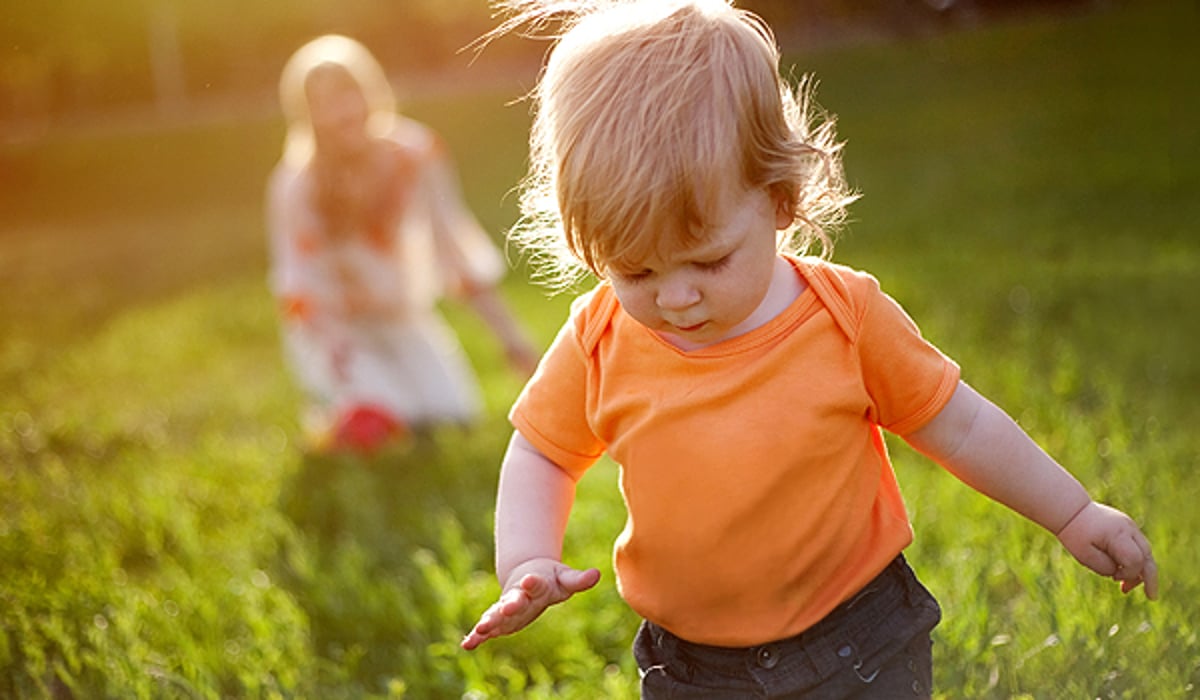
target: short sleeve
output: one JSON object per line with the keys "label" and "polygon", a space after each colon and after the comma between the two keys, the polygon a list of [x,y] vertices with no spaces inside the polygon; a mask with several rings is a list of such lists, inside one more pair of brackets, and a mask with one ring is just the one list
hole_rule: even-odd
{"label": "short sleeve", "polygon": [[954,393],[960,374],[959,366],[933,345],[923,338],[917,325],[897,302],[880,290],[877,283],[872,279],[866,297],[857,340],[864,381],[871,401],[872,420],[891,432],[904,435],[922,427],[938,414]]}
{"label": "short sleeve", "polygon": [[589,361],[579,339],[579,319],[573,315],[572,320],[565,324],[542,359],[538,368],[517,399],[509,415],[514,428],[545,456],[577,480],[601,457],[607,447],[594,433],[589,424],[587,411],[588,403]]}

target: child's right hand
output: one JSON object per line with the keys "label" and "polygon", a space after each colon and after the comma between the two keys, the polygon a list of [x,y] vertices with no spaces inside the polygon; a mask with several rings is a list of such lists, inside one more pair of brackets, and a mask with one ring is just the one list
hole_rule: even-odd
{"label": "child's right hand", "polygon": [[531,623],[550,606],[564,601],[574,594],[592,588],[600,579],[600,572],[594,568],[583,571],[574,569],[552,559],[542,558],[523,563],[511,572],[499,600],[485,611],[478,622],[460,643],[464,650],[473,650],[489,639],[517,632]]}
{"label": "child's right hand", "polygon": [[1094,571],[1120,582],[1123,593],[1128,593],[1142,583],[1147,598],[1157,599],[1158,587],[1157,567],[1152,555],[1150,543],[1133,520],[1122,511],[1091,501],[1058,533],[1058,538],[1077,560]]}

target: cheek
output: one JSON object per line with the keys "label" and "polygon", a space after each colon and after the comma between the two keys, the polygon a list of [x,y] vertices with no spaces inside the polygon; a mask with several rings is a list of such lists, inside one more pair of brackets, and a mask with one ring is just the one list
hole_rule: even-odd
{"label": "cheek", "polygon": [[653,294],[648,287],[636,287],[614,284],[613,288],[623,309],[633,318],[644,325],[653,325],[658,319]]}
{"label": "cheek", "polygon": [[731,313],[746,314],[754,310],[762,302],[768,291],[774,268],[774,253],[770,257],[765,256],[762,263],[750,264],[740,268],[724,278],[719,289],[719,298],[725,299]]}
{"label": "cheek", "polygon": [[755,310],[763,297],[763,292],[755,280],[747,280],[741,283],[724,287],[717,298],[721,308],[728,319],[737,322]]}

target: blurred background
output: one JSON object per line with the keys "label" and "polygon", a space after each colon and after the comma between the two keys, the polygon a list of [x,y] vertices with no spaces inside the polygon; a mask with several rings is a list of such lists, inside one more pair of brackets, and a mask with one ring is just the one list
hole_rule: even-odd
{"label": "blurred background", "polygon": [[[491,11],[483,0],[308,0],[285,4],[257,1],[120,0],[102,3],[85,0],[8,0],[0,24],[0,110],[8,138],[35,136],[46,129],[117,115],[144,120],[271,108],[278,71],[286,57],[307,39],[322,33],[344,33],[362,40],[397,76],[398,83],[415,87],[442,83],[446,77],[479,76],[480,71],[467,72],[473,53],[460,51],[492,27]],[[766,17],[786,45],[797,48],[876,37],[903,36],[980,23],[1020,13],[1081,11],[1105,2],[1101,0],[817,0],[801,3],[784,0],[755,0],[742,4]],[[490,48],[484,64],[492,73],[522,70],[506,61],[536,62],[540,55],[536,43],[505,41]]]}
{"label": "blurred background", "polygon": [[[408,114],[435,128],[452,152],[469,206],[497,242],[516,217],[515,187],[526,170],[527,102],[546,44],[508,36],[477,53],[463,49],[495,23],[482,0],[109,0],[5,0],[0,11],[0,698],[269,698],[634,698],[637,685],[629,647],[637,622],[611,586],[610,547],[624,520],[614,465],[604,461],[584,478],[568,535],[568,560],[604,571],[601,585],[540,619],[527,633],[464,655],[456,642],[498,591],[491,573],[491,518],[498,463],[510,431],[504,415],[522,385],[477,319],[453,303],[444,308],[483,383],[487,417],[470,433],[450,432],[372,458],[312,456],[300,449],[296,388],[283,370],[275,306],[266,284],[265,181],[284,143],[275,82],[290,52],[319,33],[342,32],[358,38],[386,64]],[[940,698],[1190,698],[1200,693],[1200,512],[1195,508],[1200,382],[1200,136],[1200,13],[1193,0],[759,0],[742,4],[769,19],[784,49],[787,76],[816,75],[819,103],[837,117],[850,183],[863,192],[833,257],[874,273],[935,342],[963,365],[965,378],[1002,406],[1103,499],[1143,522],[1162,570],[1162,600],[1152,605],[1081,569],[1050,536],[975,494],[894,440],[889,443],[917,535],[909,557],[947,612],[936,632],[935,683]],[[502,291],[542,348],[562,323],[570,296],[546,296],[516,255]]]}

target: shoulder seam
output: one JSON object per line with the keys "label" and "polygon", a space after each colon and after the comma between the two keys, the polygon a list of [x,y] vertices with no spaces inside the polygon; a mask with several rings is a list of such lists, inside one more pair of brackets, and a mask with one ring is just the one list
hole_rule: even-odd
{"label": "shoulder seam", "polygon": [[857,308],[855,296],[846,277],[853,273],[848,269],[817,261],[807,260],[801,262],[810,273],[805,277],[840,329],[852,343],[857,343],[864,308]]}
{"label": "shoulder seam", "polygon": [[578,310],[575,320],[577,338],[585,355],[590,355],[595,349],[604,333],[609,326],[618,306],[618,301],[615,294],[608,285],[600,285],[591,293],[591,297]]}

